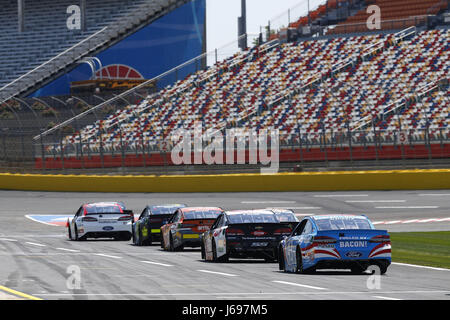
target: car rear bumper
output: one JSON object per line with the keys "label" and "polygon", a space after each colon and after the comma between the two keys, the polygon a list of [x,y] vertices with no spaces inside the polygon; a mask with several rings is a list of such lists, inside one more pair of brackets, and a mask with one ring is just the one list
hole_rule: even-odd
{"label": "car rear bumper", "polygon": [[362,267],[366,268],[372,265],[378,265],[382,264],[387,267],[391,264],[391,260],[382,258],[376,259],[334,259],[322,258],[316,261],[312,267],[316,269],[350,269],[354,267]]}
{"label": "car rear bumper", "polygon": [[201,245],[201,235],[200,233],[186,232],[180,232],[179,237],[180,241],[184,247],[200,247]]}
{"label": "car rear bumper", "polygon": [[227,252],[230,257],[239,257],[260,258],[264,258],[271,257],[275,259],[278,257],[277,250],[278,241],[270,242],[263,246],[254,245],[259,242],[249,241],[238,243],[233,244],[227,243]]}
{"label": "car rear bumper", "polygon": [[104,231],[100,232],[88,232],[82,235],[83,238],[113,238],[127,236],[131,236],[131,232],[127,231],[113,231],[105,232],[107,231]]}

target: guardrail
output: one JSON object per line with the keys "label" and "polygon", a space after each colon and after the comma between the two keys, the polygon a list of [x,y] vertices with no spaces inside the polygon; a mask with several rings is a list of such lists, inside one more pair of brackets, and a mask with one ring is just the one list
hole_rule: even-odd
{"label": "guardrail", "polygon": [[191,192],[265,192],[298,191],[339,191],[362,190],[423,190],[450,189],[450,169],[444,169],[440,170],[413,170],[330,172],[292,173],[272,174],[237,174],[215,175],[167,176],[96,176],[74,175],[36,175],[0,174],[0,189],[7,190],[74,192],[164,192],[172,193]]}

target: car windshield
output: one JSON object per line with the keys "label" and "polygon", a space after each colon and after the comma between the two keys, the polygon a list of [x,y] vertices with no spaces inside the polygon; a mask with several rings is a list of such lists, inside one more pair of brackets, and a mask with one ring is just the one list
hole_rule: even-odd
{"label": "car windshield", "polygon": [[290,212],[276,212],[275,215],[276,219],[280,222],[298,222],[298,218],[296,217],[294,213]]}
{"label": "car windshield", "polygon": [[220,210],[204,210],[198,209],[200,210],[188,211],[184,212],[184,217],[186,220],[205,219],[215,219],[223,212]]}
{"label": "car windshield", "polygon": [[364,217],[326,217],[322,218],[316,217],[315,222],[317,226],[319,231],[330,230],[355,229],[373,229],[368,219]]}
{"label": "car windshield", "polygon": [[122,212],[122,208],[118,205],[88,205],[86,206],[85,207],[85,211],[87,215],[98,214],[121,214]]}
{"label": "car windshield", "polygon": [[238,214],[232,214],[228,215],[228,219],[231,224],[253,223],[278,223],[278,220],[276,219],[274,214],[266,213],[240,213]]}
{"label": "car windshield", "polygon": [[176,206],[155,206],[151,207],[151,214],[153,215],[157,215],[172,214],[178,209],[183,206],[179,205]]}

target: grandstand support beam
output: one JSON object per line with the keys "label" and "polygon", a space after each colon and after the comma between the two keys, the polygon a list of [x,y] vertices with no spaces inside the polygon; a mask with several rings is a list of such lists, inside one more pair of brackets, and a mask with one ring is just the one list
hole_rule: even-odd
{"label": "grandstand support beam", "polygon": [[246,7],[246,0],[241,0],[241,15],[238,19],[238,45],[241,50],[246,50],[248,46],[247,41],[247,27],[246,20],[247,22]]}
{"label": "grandstand support beam", "polygon": [[81,18],[81,29],[82,31],[86,31],[86,0],[80,0],[80,4]]}
{"label": "grandstand support beam", "polygon": [[24,23],[24,12],[25,8],[24,4],[24,0],[17,0],[18,10],[18,29],[19,33],[20,33],[24,32],[25,28]]}

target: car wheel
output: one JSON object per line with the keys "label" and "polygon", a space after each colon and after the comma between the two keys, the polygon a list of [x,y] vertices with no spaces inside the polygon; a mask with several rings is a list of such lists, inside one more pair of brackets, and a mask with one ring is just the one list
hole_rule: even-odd
{"label": "car wheel", "polygon": [[133,226],[132,229],[132,242],[135,246],[136,244],[136,239],[135,230]]}
{"label": "car wheel", "polygon": [[212,241],[212,253],[213,257],[212,260],[213,262],[217,262],[217,257],[216,246],[214,241]]}
{"label": "car wheel", "polygon": [[278,251],[278,256],[279,254],[278,260],[279,266],[279,270],[285,270],[284,256],[282,247],[280,247]]}
{"label": "car wheel", "polygon": [[73,240],[72,237],[70,225],[69,223],[68,228],[68,236],[69,240]]}
{"label": "car wheel", "polygon": [[351,269],[351,273],[354,274],[362,274],[367,268],[364,267],[359,265],[355,265],[357,266],[352,266]]}
{"label": "car wheel", "polygon": [[298,246],[297,248],[296,253],[296,268],[295,272],[298,273],[303,273],[303,264],[302,259],[301,250]]}
{"label": "car wheel", "polygon": [[169,251],[171,251],[171,252],[175,251],[174,248],[173,240],[172,235],[170,235],[169,246]]}
{"label": "car wheel", "polygon": [[76,224],[74,226],[74,231],[75,237],[74,235],[75,241],[79,241],[80,240],[78,234],[78,232]]}
{"label": "car wheel", "polygon": [[204,247],[204,243],[202,240],[201,245],[201,259],[204,260],[206,259],[205,249]]}
{"label": "car wheel", "polygon": [[380,269],[380,274],[382,275],[386,273],[387,272],[388,264],[388,263],[381,261],[379,262],[376,263],[376,264]]}

